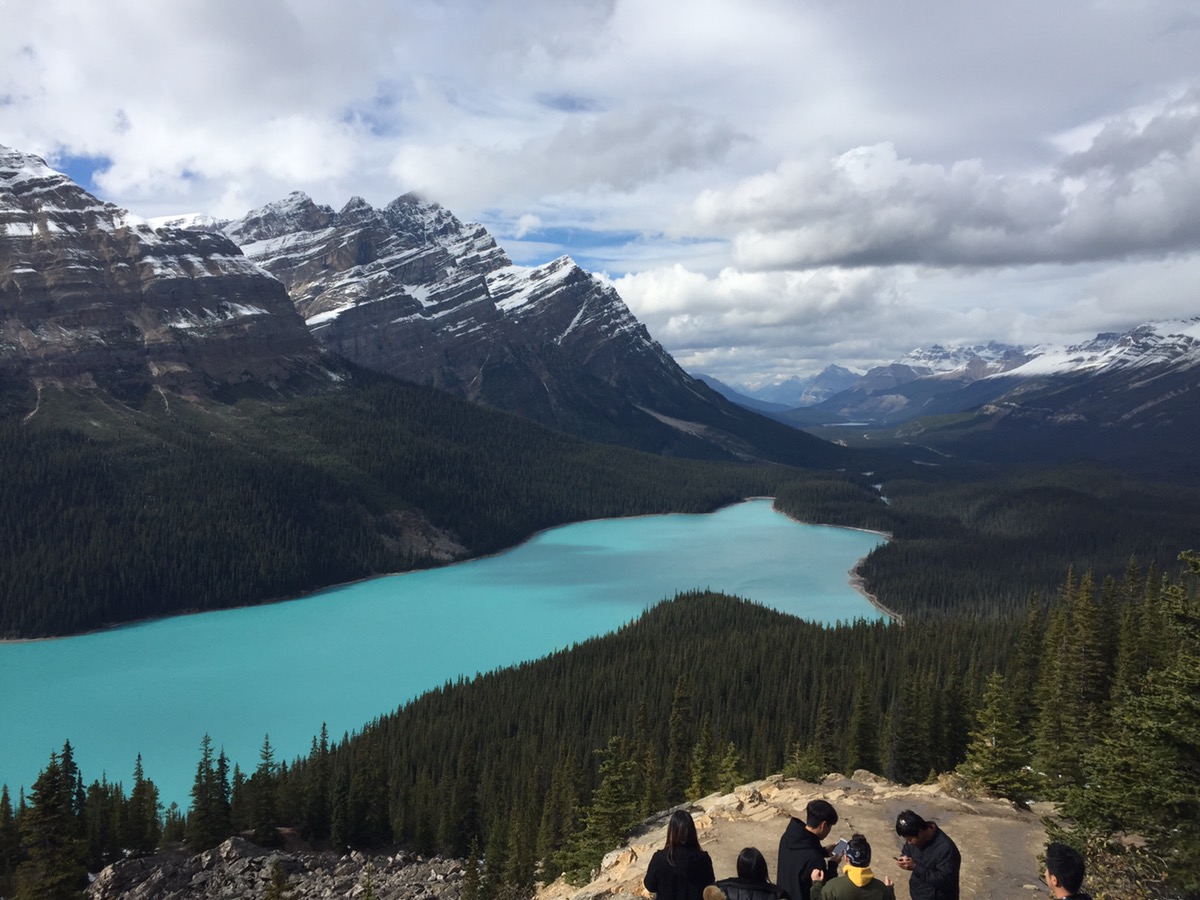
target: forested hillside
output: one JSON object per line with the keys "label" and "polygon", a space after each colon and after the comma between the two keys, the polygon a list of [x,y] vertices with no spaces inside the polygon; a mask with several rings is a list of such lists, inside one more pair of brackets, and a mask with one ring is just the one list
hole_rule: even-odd
{"label": "forested hillside", "polygon": [[363,375],[354,388],[285,402],[194,405],[179,401],[143,412],[100,402],[96,395],[46,390],[29,424],[0,422],[0,517],[6,524],[0,543],[0,637],[24,637],[71,633],[123,621],[189,610],[208,610],[286,597],[373,574],[435,564],[511,546],[543,527],[589,518],[655,513],[708,511],[751,495],[771,494],[786,479],[808,477],[789,467],[680,460],[588,443],[436,391]]}
{"label": "forested hillside", "polygon": [[[964,615],[900,625],[878,622],[820,626],[719,594],[688,594],[656,606],[617,632],[524,665],[448,684],[340,739],[315,734],[311,755],[288,763],[276,760],[267,739],[255,768],[241,769],[203,741],[190,811],[168,810],[165,837],[205,848],[239,830],[269,844],[287,824],[318,844],[365,846],[393,843],[480,860],[479,897],[524,896],[536,879],[586,875],[632,824],[651,812],[774,771],[812,779],[832,770],[866,768],[905,783],[955,769],[975,787],[1021,801],[1037,797],[1062,801],[1057,830],[1089,853],[1099,896],[1188,896],[1200,889],[1200,704],[1200,608],[1195,582],[1200,565],[1192,555],[1180,580],[1130,565],[1122,579],[1100,583],[1070,572],[1051,602],[1032,604],[1025,614],[983,621]],[[85,793],[68,744],[40,776],[22,811],[5,792],[0,807],[0,863],[29,883],[66,868],[78,878],[86,865],[98,866],[142,832],[146,787],[139,764],[128,800],[120,786],[97,782]],[[1141,834],[1142,843],[1123,844],[1117,830]],[[47,836],[65,829],[74,838],[56,842]]]}

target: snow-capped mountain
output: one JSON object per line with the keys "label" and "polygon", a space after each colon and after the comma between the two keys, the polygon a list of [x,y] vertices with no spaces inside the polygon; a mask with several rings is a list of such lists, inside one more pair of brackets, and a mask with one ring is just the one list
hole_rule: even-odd
{"label": "snow-capped mountain", "polygon": [[0,341],[0,366],[7,376],[40,392],[47,386],[101,388],[118,397],[135,400],[153,389],[187,397],[254,388],[276,389],[310,375],[327,378],[321,354],[279,283],[245,258],[235,244],[218,234],[153,228],[146,222],[92,196],[38,157],[0,146]]}
{"label": "snow-capped mountain", "polygon": [[1103,333],[1084,343],[1065,347],[1037,347],[1030,351],[1028,362],[1012,371],[1018,377],[1034,377],[1077,373],[1111,371],[1127,368],[1150,368],[1162,366],[1168,368],[1185,369],[1200,365],[1200,316],[1196,318],[1145,323],[1125,333]]}
{"label": "snow-capped mountain", "polygon": [[994,344],[969,348],[933,347],[911,353],[896,363],[870,370],[854,387],[808,409],[792,410],[777,417],[800,427],[845,423],[898,429],[901,437],[982,459],[1041,461],[1087,457],[1124,462],[1140,468],[1197,471],[1192,446],[1200,431],[1200,319],[1144,323],[1124,333],[1105,333],[1078,345],[1023,348]]}
{"label": "snow-capped mountain", "polygon": [[[536,267],[515,266],[482,225],[463,223],[442,206],[407,194],[378,209],[355,197],[339,211],[317,204],[303,193],[294,193],[236,220],[209,224],[239,244],[246,257],[281,280],[320,345],[364,367],[459,394],[582,436],[660,451],[705,455],[764,455],[800,460],[818,444],[797,450],[796,436],[730,403],[685,373],[648,333],[611,286],[564,257]],[[767,452],[764,442],[788,445]]]}

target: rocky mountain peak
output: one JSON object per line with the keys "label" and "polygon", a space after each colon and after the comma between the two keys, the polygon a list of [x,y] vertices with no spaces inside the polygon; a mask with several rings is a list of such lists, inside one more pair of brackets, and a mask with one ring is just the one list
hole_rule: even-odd
{"label": "rocky mountain peak", "polygon": [[300,231],[314,231],[328,227],[335,216],[331,208],[317,205],[308,195],[301,191],[294,191],[281,200],[270,203],[249,213],[238,221],[226,224],[223,229],[230,238],[242,245],[253,242],[267,240]]}
{"label": "rocky mountain peak", "polygon": [[221,234],[153,227],[112,204],[104,203],[34,156],[3,147],[0,151],[0,347],[0,369],[17,383],[27,382],[39,391],[48,386],[104,390],[121,401],[139,402],[151,389],[195,398],[234,389],[273,390],[299,376],[325,372],[320,353],[279,284],[246,259],[236,245]]}

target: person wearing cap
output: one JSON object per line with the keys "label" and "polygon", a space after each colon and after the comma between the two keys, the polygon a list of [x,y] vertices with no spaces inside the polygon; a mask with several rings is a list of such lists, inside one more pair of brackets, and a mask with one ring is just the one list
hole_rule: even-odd
{"label": "person wearing cap", "polygon": [[819,867],[831,877],[836,875],[836,862],[828,866],[826,859],[831,853],[832,847],[823,847],[821,842],[828,837],[839,816],[831,803],[817,798],[806,805],[804,822],[793,816],[781,837],[778,853],[777,869],[779,889],[791,900],[810,900],[811,872]]}
{"label": "person wearing cap", "polygon": [[812,900],[888,900],[895,900],[895,890],[891,877],[884,877],[881,882],[870,869],[871,846],[862,834],[853,834],[845,852],[845,867],[842,874],[827,881],[823,869],[814,869],[811,873],[812,883],[811,896]]}
{"label": "person wearing cap", "polygon": [[896,819],[896,831],[905,841],[897,865],[911,873],[909,888],[912,900],[959,900],[959,876],[961,865],[961,856],[957,847],[935,822],[927,821],[911,810],[903,810]]}
{"label": "person wearing cap", "polygon": [[1052,842],[1047,846],[1044,878],[1054,897],[1060,900],[1092,900],[1089,895],[1081,890],[1085,869],[1084,859],[1078,851],[1062,843]]}

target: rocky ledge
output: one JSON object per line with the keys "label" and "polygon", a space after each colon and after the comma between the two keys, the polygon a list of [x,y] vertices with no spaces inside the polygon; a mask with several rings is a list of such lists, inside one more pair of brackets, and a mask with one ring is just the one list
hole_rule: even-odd
{"label": "rocky ledge", "polygon": [[464,868],[460,861],[438,857],[426,858],[402,851],[390,856],[370,856],[357,852],[349,854],[274,851],[263,848],[237,836],[211,850],[189,856],[164,854],[120,861],[102,871],[86,892],[92,900],[237,900],[267,896],[277,867],[287,881],[283,894],[291,900],[323,900],[327,898],[354,898],[366,895],[368,881],[377,900],[460,900]]}

